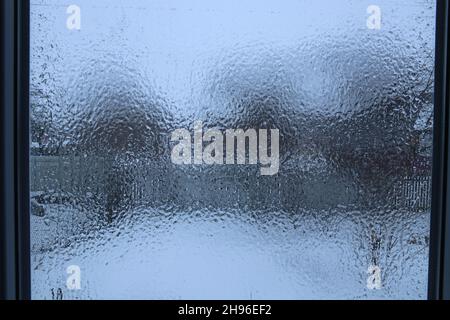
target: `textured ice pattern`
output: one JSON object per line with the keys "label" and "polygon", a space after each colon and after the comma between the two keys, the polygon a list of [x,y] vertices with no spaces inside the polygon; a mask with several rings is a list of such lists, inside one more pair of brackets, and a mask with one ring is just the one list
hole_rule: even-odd
{"label": "textured ice pattern", "polygon": [[[31,182],[32,296],[37,299],[96,299],[117,298],[214,299],[421,299],[426,298],[428,263],[434,64],[435,0],[377,0],[381,13],[380,30],[367,27],[369,1],[361,0],[225,0],[77,0],[73,1],[31,0]],[[274,176],[261,176],[255,166],[176,166],[170,161],[170,133],[177,128],[192,129],[195,120],[202,120],[206,128],[233,129],[280,129],[280,172]],[[75,4],[80,8],[81,30],[69,30],[66,25],[68,5]],[[67,286],[68,266],[80,267],[79,291]]]}

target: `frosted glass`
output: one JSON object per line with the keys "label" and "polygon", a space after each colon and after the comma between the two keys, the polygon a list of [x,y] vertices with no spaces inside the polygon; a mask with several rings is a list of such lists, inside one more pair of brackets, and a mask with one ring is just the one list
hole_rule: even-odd
{"label": "frosted glass", "polygon": [[[31,192],[32,296],[36,299],[425,299],[427,290],[433,114],[435,1],[421,0],[378,1],[344,0],[336,1],[276,0],[151,0],[76,0],[71,7],[66,1],[31,0]],[[174,164],[172,132],[182,128],[192,133],[199,120],[204,131],[235,129],[279,129],[279,168],[274,175],[262,175],[259,165]]]}

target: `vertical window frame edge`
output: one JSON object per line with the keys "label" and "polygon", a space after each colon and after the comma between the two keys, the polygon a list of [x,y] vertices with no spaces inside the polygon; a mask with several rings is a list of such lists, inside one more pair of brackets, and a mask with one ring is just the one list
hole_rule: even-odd
{"label": "vertical window frame edge", "polygon": [[432,204],[430,230],[428,293],[428,299],[435,300],[450,299],[450,248],[449,244],[450,238],[450,171],[450,159],[449,154],[450,150],[449,127],[450,123],[449,94],[448,46],[449,26],[449,0],[437,0],[436,15],[435,76],[434,122],[433,162],[432,185]]}
{"label": "vertical window frame edge", "polygon": [[16,81],[17,85],[16,100],[16,192],[17,245],[16,247],[17,253],[17,298],[21,300],[31,300],[31,265],[30,242],[30,200],[29,165],[30,141],[29,116],[30,105],[29,101],[30,75],[30,0],[18,0],[16,3],[16,15],[17,19],[16,30],[16,57],[17,61],[16,70]]}
{"label": "vertical window frame edge", "polygon": [[2,77],[1,99],[2,103],[1,118],[1,165],[0,224],[0,299],[9,300],[29,300],[31,296],[30,245],[29,208],[30,204],[29,183],[29,62],[29,29],[30,19],[29,0],[2,0],[0,5],[2,20],[1,40],[3,47],[1,55]]}

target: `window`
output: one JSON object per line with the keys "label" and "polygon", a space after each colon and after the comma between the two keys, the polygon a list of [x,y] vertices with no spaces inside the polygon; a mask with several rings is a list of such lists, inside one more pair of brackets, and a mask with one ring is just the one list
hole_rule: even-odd
{"label": "window", "polygon": [[27,141],[26,158],[30,170],[18,174],[17,186],[24,188],[29,206],[14,209],[30,223],[15,230],[30,244],[23,267],[31,278],[23,283],[33,299],[409,299],[443,298],[446,294],[445,259],[446,176],[447,104],[445,92],[446,28],[449,2],[428,0],[376,1],[345,0],[225,1],[102,0],[86,1],[31,0],[25,10],[29,16],[29,54],[29,101],[18,102],[30,106],[17,115],[19,121],[29,121],[29,140],[16,140],[16,145]]}

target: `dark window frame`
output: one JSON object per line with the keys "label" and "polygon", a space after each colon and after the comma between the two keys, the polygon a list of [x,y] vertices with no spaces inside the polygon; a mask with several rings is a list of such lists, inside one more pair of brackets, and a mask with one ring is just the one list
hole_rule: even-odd
{"label": "dark window frame", "polygon": [[[0,0],[0,7],[2,28],[0,40],[4,49],[1,53],[1,72],[2,82],[0,119],[1,125],[0,149],[1,147],[0,166],[1,173],[0,198],[0,299],[14,299],[27,300],[31,298],[30,239],[29,204],[30,200],[29,187],[29,51],[30,41],[29,31],[30,17],[30,0]],[[448,63],[449,9],[449,0],[437,0],[436,43],[435,88],[435,106],[433,168],[432,199],[428,295],[429,299],[450,299],[450,153],[449,67]]]}
{"label": "dark window frame", "polygon": [[1,34],[2,51],[1,56],[1,74],[2,80],[1,103],[1,135],[0,140],[1,154],[0,161],[1,167],[0,206],[0,298],[26,300],[31,298],[30,264],[29,187],[29,53],[29,27],[30,19],[29,0],[1,0],[0,5],[0,11],[2,27]]}
{"label": "dark window frame", "polygon": [[450,159],[449,155],[450,149],[450,122],[449,95],[450,91],[449,84],[449,64],[448,38],[450,34],[449,25],[449,0],[437,0],[436,38],[435,53],[436,57],[435,70],[434,123],[434,131],[432,191],[432,203],[430,233],[430,247],[428,293],[429,299],[450,299],[450,177]]}

